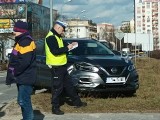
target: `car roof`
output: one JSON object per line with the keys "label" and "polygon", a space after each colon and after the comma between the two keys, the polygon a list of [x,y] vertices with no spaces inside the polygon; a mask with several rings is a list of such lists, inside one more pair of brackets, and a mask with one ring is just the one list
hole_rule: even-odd
{"label": "car roof", "polygon": [[108,43],[109,45],[109,41],[105,40],[97,40],[100,42],[104,43]]}
{"label": "car roof", "polygon": [[107,42],[107,40],[106,40],[101,39],[97,41],[102,41],[103,43],[103,41]]}
{"label": "car roof", "polygon": [[63,40],[70,40],[75,41],[73,40],[80,41],[86,40],[91,41],[97,41],[97,40],[89,38],[63,38]]}

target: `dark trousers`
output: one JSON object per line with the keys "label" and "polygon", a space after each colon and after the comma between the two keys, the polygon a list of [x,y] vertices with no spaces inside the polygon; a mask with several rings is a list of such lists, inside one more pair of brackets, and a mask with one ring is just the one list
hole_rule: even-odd
{"label": "dark trousers", "polygon": [[59,108],[60,106],[60,99],[62,95],[63,90],[64,90],[66,94],[70,97],[73,103],[73,105],[79,105],[81,102],[80,98],[77,93],[73,85],[71,78],[68,73],[67,71],[67,67],[65,66],[61,66],[57,67],[53,67],[51,70],[52,74],[52,106],[55,108]]}

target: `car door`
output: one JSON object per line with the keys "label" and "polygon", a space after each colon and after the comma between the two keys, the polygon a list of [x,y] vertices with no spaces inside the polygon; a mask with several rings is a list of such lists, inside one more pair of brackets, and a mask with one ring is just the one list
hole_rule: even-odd
{"label": "car door", "polygon": [[38,40],[37,42],[36,40],[37,51],[36,55],[37,67],[37,79],[35,85],[36,86],[38,86],[40,88],[46,88],[50,87],[51,83],[51,75],[50,68],[47,66],[45,61],[46,61],[45,51],[44,46],[44,40]]}

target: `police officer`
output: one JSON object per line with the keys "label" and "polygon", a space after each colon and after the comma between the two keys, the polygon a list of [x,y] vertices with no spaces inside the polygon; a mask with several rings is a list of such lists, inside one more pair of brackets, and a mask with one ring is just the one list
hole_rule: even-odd
{"label": "police officer", "polygon": [[73,48],[73,46],[77,44],[77,42],[74,42],[66,46],[65,47],[62,39],[62,35],[64,32],[67,25],[66,23],[60,21],[56,21],[56,22],[53,28],[50,30],[45,39],[45,44],[46,60],[46,64],[51,68],[52,80],[52,112],[53,114],[62,115],[64,114],[64,112],[60,110],[60,99],[63,90],[66,92],[71,99],[73,103],[74,106],[78,108],[87,105],[87,103],[81,101],[79,96],[74,88],[73,84],[67,71],[67,65],[66,67],[67,62],[67,58],[66,53]]}

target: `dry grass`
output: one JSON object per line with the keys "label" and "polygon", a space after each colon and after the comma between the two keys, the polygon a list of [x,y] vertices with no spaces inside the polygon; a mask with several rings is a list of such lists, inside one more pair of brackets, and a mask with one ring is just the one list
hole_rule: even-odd
{"label": "dry grass", "polygon": [[[77,109],[72,107],[67,104],[62,105],[62,110],[63,110],[67,113],[84,113],[109,112],[160,112],[160,63],[159,65],[160,60],[152,59],[137,59],[136,65],[139,76],[140,87],[137,91],[136,95],[131,97],[126,97],[121,95],[119,96],[98,97],[92,96],[86,96],[88,97],[81,96],[82,100],[87,102],[88,106],[86,107]],[[51,112],[51,94],[46,92],[47,93],[43,93],[37,94],[32,96],[32,101],[35,108],[41,110],[39,111]]]}

